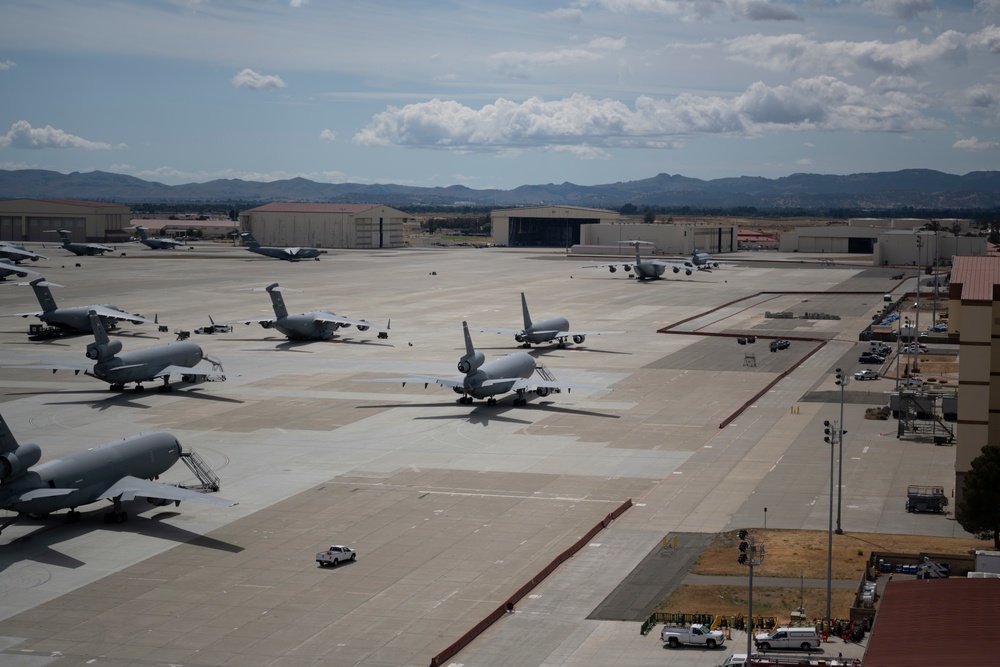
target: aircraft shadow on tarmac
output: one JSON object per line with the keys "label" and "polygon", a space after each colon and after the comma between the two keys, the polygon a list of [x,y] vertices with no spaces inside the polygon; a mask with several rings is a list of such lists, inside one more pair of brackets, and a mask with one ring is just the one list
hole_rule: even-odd
{"label": "aircraft shadow on tarmac", "polygon": [[[88,405],[102,412],[112,407],[126,407],[147,409],[155,406],[139,403],[133,400],[146,395],[155,396],[161,393],[154,389],[150,391],[140,392],[128,390],[111,394],[101,398],[86,400],[64,401],[50,401],[45,405]],[[245,401],[202,392],[202,390],[194,388],[181,389],[176,385],[172,385],[175,390],[165,395],[179,397],[240,404]],[[59,392],[53,396],[63,396],[71,394],[94,394],[94,390],[71,390]],[[23,396],[35,393],[50,393],[48,392],[24,392]]]}
{"label": "aircraft shadow on tarmac", "polygon": [[[338,337],[332,340],[282,340],[272,348],[255,348],[243,349],[244,352],[262,352],[285,351],[311,352],[315,350],[298,348],[315,348],[323,344],[341,344],[367,346],[396,347],[390,343],[385,343],[364,339],[355,340]],[[266,338],[262,339],[238,339],[237,342],[258,342],[280,341],[276,338]]]}
{"label": "aircraft shadow on tarmac", "polygon": [[13,530],[18,526],[34,528],[31,532],[13,539],[8,544],[0,545],[0,573],[17,562],[32,561],[56,567],[75,569],[87,564],[59,552],[53,546],[96,531],[127,532],[170,541],[180,544],[187,544],[232,553],[241,553],[244,547],[219,540],[186,530],[162,521],[183,514],[177,511],[161,510],[145,501],[136,500],[122,504],[129,514],[129,521],[123,524],[104,524],[102,519],[107,510],[102,506],[97,506],[92,510],[81,510],[82,518],[78,523],[68,524],[64,513],[56,513],[40,519],[25,519],[6,530]]}
{"label": "aircraft shadow on tarmac", "polygon": [[[487,426],[491,420],[510,423],[531,424],[530,420],[518,419],[502,416],[512,410],[525,410],[526,406],[517,407],[501,398],[496,405],[490,406],[483,403],[475,404],[471,412],[464,412],[457,414],[417,416],[416,420],[450,420],[466,418],[472,423]],[[588,416],[620,419],[620,415],[562,407],[551,401],[532,401],[531,397],[527,397],[530,405],[537,405],[545,414],[554,413],[582,416]],[[442,402],[431,403],[384,404],[372,405],[358,405],[357,408],[364,409],[417,408],[423,409],[430,408],[439,408],[447,404]]]}

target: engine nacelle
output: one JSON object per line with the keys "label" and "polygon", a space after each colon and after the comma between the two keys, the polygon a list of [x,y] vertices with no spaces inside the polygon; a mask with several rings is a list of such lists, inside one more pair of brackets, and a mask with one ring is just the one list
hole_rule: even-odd
{"label": "engine nacelle", "polygon": [[182,381],[187,383],[194,384],[199,384],[203,383],[207,381],[207,376],[203,375],[187,374],[183,374],[181,377]]}
{"label": "engine nacelle", "polygon": [[575,344],[582,344],[585,340],[586,336],[584,335],[575,335],[571,338]]}
{"label": "engine nacelle", "polygon": [[151,504],[155,506],[159,506],[161,507],[169,504],[173,501],[167,499],[151,498],[147,498],[147,501]]}
{"label": "engine nacelle", "polygon": [[473,355],[467,355],[462,357],[458,363],[457,367],[459,371],[464,374],[467,374],[480,367],[485,362],[485,355],[481,352],[476,351]]}
{"label": "engine nacelle", "polygon": [[544,397],[548,396],[551,391],[549,387],[537,387],[534,392],[540,397]]}
{"label": "engine nacelle", "polygon": [[465,395],[465,391],[464,388],[455,386],[457,387],[452,387],[453,390],[456,394]]}
{"label": "engine nacelle", "polygon": [[270,329],[272,328],[274,323],[271,321],[266,320],[260,322],[260,326],[265,329]]}
{"label": "engine nacelle", "polygon": [[356,326],[358,330],[363,332],[369,330],[370,326],[366,324],[358,324]]}
{"label": "engine nacelle", "polygon": [[628,264],[624,264],[626,265],[623,265],[623,269],[627,272],[629,272],[632,270],[632,266]]}
{"label": "engine nacelle", "polygon": [[122,350],[122,344],[120,340],[111,340],[104,344],[94,342],[89,344],[86,349],[86,357],[93,360],[101,360],[110,358]]}
{"label": "engine nacelle", "polygon": [[680,270],[679,267],[675,266],[673,267],[673,271],[675,274],[679,273]]}
{"label": "engine nacelle", "polygon": [[610,273],[614,273],[617,271],[617,267],[613,266],[609,266],[609,271]]}
{"label": "engine nacelle", "polygon": [[515,341],[519,343],[523,343],[525,339],[523,332],[522,333],[518,333],[514,335],[514,337]]}
{"label": "engine nacelle", "polygon": [[688,276],[691,276],[692,274],[692,270],[689,268],[685,270],[685,274]]}
{"label": "engine nacelle", "polygon": [[0,479],[5,480],[19,475],[26,471],[40,460],[41,456],[41,449],[37,444],[31,443],[20,444],[14,451],[0,455]]}

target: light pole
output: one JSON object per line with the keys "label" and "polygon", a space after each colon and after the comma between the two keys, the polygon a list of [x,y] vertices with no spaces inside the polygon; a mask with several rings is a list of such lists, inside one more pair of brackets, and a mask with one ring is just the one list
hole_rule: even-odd
{"label": "light pole", "polygon": [[753,633],[753,568],[762,563],[765,554],[763,541],[758,547],[754,541],[754,537],[745,529],[741,529],[738,534],[740,541],[737,562],[742,565],[749,566],[748,617],[746,626],[747,634],[747,666],[751,663]]}
{"label": "light pole", "polygon": [[910,347],[913,358],[910,368],[911,372],[915,373],[919,371],[918,365],[919,351],[919,317],[921,302],[921,287],[920,282],[921,278],[922,246],[922,238],[919,231],[917,233],[916,244],[918,253],[917,270],[916,294],[914,324],[913,335],[911,336]]}
{"label": "light pole", "polygon": [[836,534],[843,535],[841,524],[842,490],[843,434],[847,432],[842,429],[844,422],[844,390],[849,381],[846,375],[841,368],[836,368],[836,383],[840,388],[840,415],[839,428],[837,430],[838,456],[837,515],[836,526]]}
{"label": "light pole", "polygon": [[827,596],[826,613],[826,629],[828,632],[831,627],[832,583],[832,554],[833,532],[833,488],[834,454],[839,424],[828,420],[824,421],[825,433],[824,441],[830,445],[830,494],[828,538]]}

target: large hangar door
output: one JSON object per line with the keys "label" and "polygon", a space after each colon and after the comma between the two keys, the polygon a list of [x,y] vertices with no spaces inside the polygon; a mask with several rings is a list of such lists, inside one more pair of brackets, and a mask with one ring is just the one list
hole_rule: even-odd
{"label": "large hangar door", "polygon": [[550,218],[510,217],[508,221],[508,244],[512,247],[569,247],[580,243],[580,226],[584,224],[597,224],[600,220],[592,219]]}
{"label": "large hangar door", "polygon": [[874,245],[875,239],[869,238],[850,237],[848,240],[848,253],[865,254],[870,254],[874,252]]}

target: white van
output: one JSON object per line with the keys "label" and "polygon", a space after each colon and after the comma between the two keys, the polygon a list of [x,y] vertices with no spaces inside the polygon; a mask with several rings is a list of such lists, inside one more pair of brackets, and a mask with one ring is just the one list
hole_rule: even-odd
{"label": "white van", "polygon": [[815,628],[775,628],[771,632],[758,634],[754,639],[756,647],[763,651],[778,648],[792,648],[807,651],[820,646],[820,638]]}

